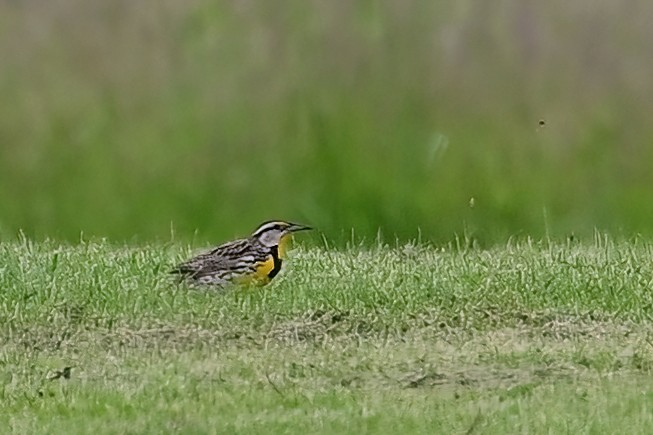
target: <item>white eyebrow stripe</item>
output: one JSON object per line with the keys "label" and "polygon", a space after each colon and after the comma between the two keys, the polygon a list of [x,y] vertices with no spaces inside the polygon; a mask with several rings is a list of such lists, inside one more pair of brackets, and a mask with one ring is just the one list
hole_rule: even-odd
{"label": "white eyebrow stripe", "polygon": [[257,228],[253,234],[253,236],[258,236],[263,233],[267,231],[275,229],[282,230],[287,224],[283,222],[279,221],[271,221],[273,222],[268,222],[263,224]]}

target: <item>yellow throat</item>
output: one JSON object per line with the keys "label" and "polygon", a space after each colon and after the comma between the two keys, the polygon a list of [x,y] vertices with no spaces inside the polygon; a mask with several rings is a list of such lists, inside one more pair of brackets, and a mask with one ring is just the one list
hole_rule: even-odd
{"label": "yellow throat", "polygon": [[287,234],[283,236],[282,236],[280,240],[279,239],[278,252],[279,258],[285,258],[286,253],[291,244],[292,240],[292,236],[291,234]]}

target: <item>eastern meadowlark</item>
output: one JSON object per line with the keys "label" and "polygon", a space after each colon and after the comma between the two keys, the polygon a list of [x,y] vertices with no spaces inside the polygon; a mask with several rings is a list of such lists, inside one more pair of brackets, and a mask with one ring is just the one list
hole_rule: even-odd
{"label": "eastern meadowlark", "polygon": [[268,283],[279,273],[289,240],[294,232],[311,229],[310,227],[283,221],[269,221],[261,224],[250,237],[225,243],[207,252],[201,254],[175,267],[171,273],[180,275],[181,279],[192,283],[222,287],[231,284],[243,284],[264,285]]}

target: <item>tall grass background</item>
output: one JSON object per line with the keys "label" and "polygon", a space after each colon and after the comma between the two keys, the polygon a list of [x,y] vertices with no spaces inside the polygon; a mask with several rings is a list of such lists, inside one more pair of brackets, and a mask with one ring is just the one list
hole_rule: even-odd
{"label": "tall grass background", "polygon": [[653,3],[643,0],[612,2],[576,0],[476,2],[472,1],[268,1],[139,0],[0,1],[0,234],[9,239],[21,230],[30,236],[75,240],[84,234],[120,240],[166,240],[173,230],[177,239],[219,240],[248,232],[262,220],[280,217],[311,223],[336,242],[356,235],[367,238],[425,239],[443,243],[462,233],[489,245],[519,234],[583,237],[596,229],[623,234],[653,235],[651,189],[653,185],[653,58],[651,54]]}

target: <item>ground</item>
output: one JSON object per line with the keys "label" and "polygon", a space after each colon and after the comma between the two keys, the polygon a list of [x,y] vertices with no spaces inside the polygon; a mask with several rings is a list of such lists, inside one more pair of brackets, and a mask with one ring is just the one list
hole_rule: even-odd
{"label": "ground", "polygon": [[16,433],[232,433],[398,433],[648,433],[653,424],[653,338],[652,245],[640,241],[614,242],[599,236],[592,243],[521,241],[490,249],[415,244],[341,249],[299,248],[292,252],[283,273],[267,287],[220,292],[191,290],[170,280],[165,271],[195,250],[175,244],[119,246],[102,241],[68,245],[24,241],[0,244],[0,367],[1,425]]}

